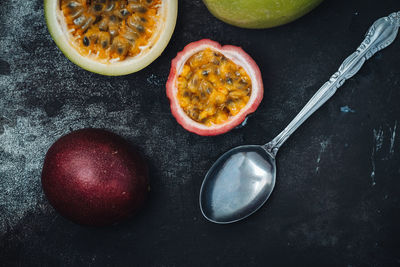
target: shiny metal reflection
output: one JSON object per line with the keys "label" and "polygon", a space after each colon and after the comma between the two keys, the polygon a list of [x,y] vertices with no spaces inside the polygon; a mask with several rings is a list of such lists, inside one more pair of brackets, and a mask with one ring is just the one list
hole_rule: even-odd
{"label": "shiny metal reflection", "polygon": [[254,212],[265,203],[273,189],[275,184],[275,176],[276,170],[274,158],[261,146],[241,146],[229,151],[219,158],[208,172],[203,182],[200,197],[200,207],[203,214],[208,220],[217,223],[229,223],[234,222],[248,216]]}

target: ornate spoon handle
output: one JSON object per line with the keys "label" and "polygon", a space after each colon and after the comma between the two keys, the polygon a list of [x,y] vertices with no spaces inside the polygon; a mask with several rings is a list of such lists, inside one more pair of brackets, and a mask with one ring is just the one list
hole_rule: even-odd
{"label": "ornate spoon handle", "polygon": [[337,89],[345,83],[345,81],[355,75],[360,69],[366,60],[372,57],[377,52],[383,49],[392,43],[396,37],[400,26],[400,12],[395,12],[386,17],[378,19],[369,29],[364,40],[354,53],[347,57],[336,72],[331,77],[314,95],[298,114],[280,134],[264,146],[271,155],[276,156],[277,153],[280,147],[301,124],[328,100],[333,96]]}

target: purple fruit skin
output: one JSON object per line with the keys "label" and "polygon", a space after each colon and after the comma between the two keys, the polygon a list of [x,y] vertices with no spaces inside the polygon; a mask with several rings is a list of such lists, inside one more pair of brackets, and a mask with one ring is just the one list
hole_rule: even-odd
{"label": "purple fruit skin", "polygon": [[141,155],[130,146],[128,142],[116,134],[100,129],[82,129],[70,133],[60,138],[51,146],[46,155],[44,162],[41,179],[44,192],[51,205],[63,216],[79,224],[95,226],[111,225],[132,216],[142,207],[146,199],[149,186],[148,169]]}

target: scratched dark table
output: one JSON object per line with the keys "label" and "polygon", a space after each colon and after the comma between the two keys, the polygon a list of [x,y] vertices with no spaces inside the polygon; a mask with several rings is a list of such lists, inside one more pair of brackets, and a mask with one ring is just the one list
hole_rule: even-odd
{"label": "scratched dark table", "polygon": [[[279,153],[277,185],[269,201],[261,210],[242,222],[223,226],[210,223],[202,217],[198,204],[199,189],[206,171],[221,154],[232,147],[244,144],[263,144],[278,134],[337,68],[345,57],[356,49],[370,25],[377,19],[400,9],[399,0],[346,0],[326,1],[308,15],[288,25],[266,30],[246,30],[227,25],[212,17],[201,1],[180,1],[178,20],[174,35],[164,53],[151,65],[138,73],[122,77],[105,77],[82,70],[69,61],[57,48],[46,28],[41,0],[14,1],[6,0],[0,4],[0,266],[327,266],[400,266],[400,39],[376,55],[288,140]],[[44,155],[51,144],[63,134],[85,127],[105,128],[121,135],[140,148],[150,165],[152,191],[146,207],[134,218],[116,226],[101,228],[82,227],[64,219],[49,205],[41,189],[40,176]],[[201,137],[185,131],[171,115],[165,89],[171,60],[187,43],[208,37],[222,43],[241,46],[254,58],[262,71],[265,89],[263,102],[244,127],[216,137]]]}

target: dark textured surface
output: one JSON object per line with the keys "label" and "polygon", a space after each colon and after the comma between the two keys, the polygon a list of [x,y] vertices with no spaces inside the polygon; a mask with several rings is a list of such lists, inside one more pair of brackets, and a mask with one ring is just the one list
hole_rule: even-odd
{"label": "dark textured surface", "polygon": [[[349,0],[326,1],[310,14],[289,25],[267,30],[246,30],[232,27],[213,18],[200,1],[181,1],[178,22],[173,38],[162,56],[142,72],[123,77],[104,77],[82,70],[67,60],[55,45],[48,33],[43,15],[43,0],[22,1],[6,0],[0,5],[0,265],[49,266],[109,265],[116,266],[273,266],[281,265],[400,266],[400,124],[400,39],[368,61],[360,72],[340,89],[335,96],[302,126],[283,147],[278,156],[278,178],[275,190],[267,205],[245,221],[231,225],[221,226],[209,223],[202,217],[198,207],[198,193],[204,174],[218,156],[232,147],[243,144],[261,144],[269,140],[283,128],[336,69],[344,58],[358,46],[370,24],[378,18],[400,9],[399,0]],[[117,226],[106,228],[91,228],[79,226],[59,216],[44,198],[40,183],[41,166],[47,149],[61,135],[82,127],[97,127],[110,129],[141,148],[151,166],[152,192],[146,208],[134,219]],[[245,127],[217,137],[200,137],[183,130],[171,116],[164,88],[171,59],[188,43],[203,38],[210,38],[222,43],[242,46],[259,64],[265,84],[265,98]]]}

